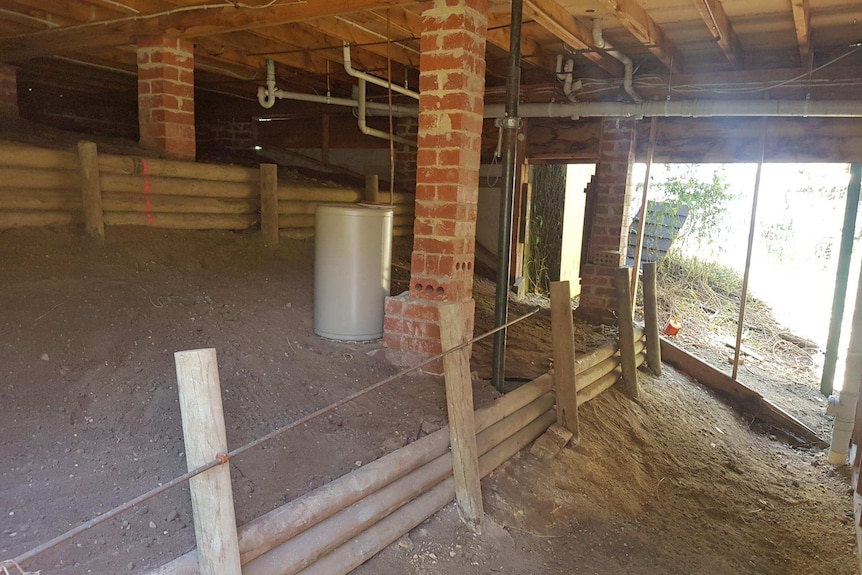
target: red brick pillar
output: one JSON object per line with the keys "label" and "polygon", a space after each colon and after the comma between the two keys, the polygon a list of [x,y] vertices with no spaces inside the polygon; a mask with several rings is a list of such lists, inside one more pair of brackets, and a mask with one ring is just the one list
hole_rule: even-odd
{"label": "red brick pillar", "polygon": [[[474,309],[472,289],[483,105],[488,0],[434,0],[434,5],[422,14],[423,31],[421,39],[419,120],[414,238],[409,292],[387,299],[384,342],[389,360],[398,365],[413,365],[441,351],[438,309],[439,302],[455,302],[463,305],[468,332],[472,334]],[[439,371],[439,364],[425,370]]]}
{"label": "red brick pillar", "polygon": [[137,46],[138,81],[138,98],[140,141],[142,147],[158,151],[163,157],[184,160],[194,160],[196,152],[194,114],[194,47],[191,42],[165,35],[139,38]]}
{"label": "red brick pillar", "polygon": [[19,115],[17,91],[17,68],[6,64],[0,64],[0,118],[17,118]]}
{"label": "red brick pillar", "polygon": [[582,288],[578,313],[583,317],[596,321],[615,322],[615,292],[613,286],[613,277],[615,269],[625,264],[630,218],[629,212],[631,171],[635,158],[636,120],[603,119],[602,124],[602,135],[596,175],[596,207],[589,239],[589,250],[587,263],[581,268],[581,284]]}

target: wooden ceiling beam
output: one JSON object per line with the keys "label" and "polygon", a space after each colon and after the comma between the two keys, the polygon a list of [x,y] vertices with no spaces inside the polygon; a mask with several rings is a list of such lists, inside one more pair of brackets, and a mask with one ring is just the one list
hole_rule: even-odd
{"label": "wooden ceiling beam", "polygon": [[583,51],[583,56],[610,74],[617,77],[623,75],[623,67],[621,63],[598,50],[593,42],[591,30],[575,18],[562,6],[555,0],[525,0],[524,5],[524,12],[536,22],[574,50]]}
{"label": "wooden ceiling beam", "polygon": [[352,21],[341,18],[328,18],[310,21],[302,25],[323,34],[354,44],[360,44],[361,49],[385,58],[389,54],[393,61],[409,67],[418,68],[419,64],[419,52],[405,48],[401,43],[395,43],[399,40],[410,39],[394,37],[388,47],[386,43],[386,36]]}
{"label": "wooden ceiling beam", "polygon": [[714,38],[721,48],[730,63],[735,67],[741,67],[743,62],[743,53],[741,45],[720,0],[693,0],[694,4]]}
{"label": "wooden ceiling beam", "polygon": [[792,9],[796,34],[800,57],[800,64],[805,65],[809,58],[811,47],[811,17],[809,0],[791,0]]}
{"label": "wooden ceiling beam", "polygon": [[601,0],[602,4],[609,9],[630,33],[634,36],[668,69],[676,73],[681,73],[683,61],[679,52],[661,28],[642,7],[637,0]]}
{"label": "wooden ceiling beam", "polygon": [[89,22],[0,39],[0,61],[13,62],[77,51],[134,44],[137,36],[167,33],[172,33],[185,38],[197,38],[237,31],[243,31],[301,22],[318,18],[340,15],[383,7],[397,7],[414,4],[415,0],[307,0],[303,2],[275,5],[265,8],[253,8],[238,6],[220,8],[190,7],[182,11],[177,7],[161,11],[123,17],[106,21]]}
{"label": "wooden ceiling beam", "polygon": [[[489,13],[487,41],[508,53],[511,51],[510,33],[511,15],[504,13]],[[522,32],[521,45],[521,56],[522,60],[538,67],[551,70],[552,64],[550,59],[535,40]]]}

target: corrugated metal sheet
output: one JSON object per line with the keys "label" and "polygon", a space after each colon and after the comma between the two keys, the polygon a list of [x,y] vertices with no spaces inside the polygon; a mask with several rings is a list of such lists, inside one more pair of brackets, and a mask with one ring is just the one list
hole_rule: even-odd
{"label": "corrugated metal sheet", "polygon": [[[661,262],[669,250],[686,220],[689,210],[686,206],[677,209],[673,205],[666,202],[659,202],[649,201],[647,205],[646,223],[641,256],[641,262]],[[627,265],[633,267],[639,223],[639,218],[636,214],[630,227],[627,251]]]}

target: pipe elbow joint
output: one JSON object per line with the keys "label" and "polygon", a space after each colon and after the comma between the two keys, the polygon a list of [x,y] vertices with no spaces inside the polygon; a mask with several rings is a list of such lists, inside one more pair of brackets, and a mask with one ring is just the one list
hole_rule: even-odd
{"label": "pipe elbow joint", "polygon": [[261,106],[266,109],[269,109],[273,107],[276,101],[276,96],[274,92],[265,87],[259,86],[257,91],[258,101]]}

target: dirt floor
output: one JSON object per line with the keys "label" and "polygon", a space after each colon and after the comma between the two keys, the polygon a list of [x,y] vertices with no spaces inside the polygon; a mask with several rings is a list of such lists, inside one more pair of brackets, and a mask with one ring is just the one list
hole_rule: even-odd
{"label": "dirt floor", "polygon": [[[379,343],[353,344],[324,341],[312,332],[313,242],[285,242],[276,250],[263,250],[256,235],[110,228],[107,246],[96,246],[76,231],[42,229],[0,232],[0,456],[0,559],[10,558],[185,471],[172,352],[210,346],[218,350],[229,443],[233,448],[397,371],[385,362]],[[688,378],[668,368],[662,378],[643,377],[643,399],[635,405],[613,389],[582,408],[582,440],[548,466],[524,451],[483,481],[487,520],[481,537],[466,532],[451,505],[356,571],[361,574],[478,573],[711,574],[849,574],[857,572],[848,483],[842,472],[825,464],[824,454],[774,441]],[[401,381],[232,462],[237,517],[241,523],[407,443],[446,420],[441,380],[419,375]],[[190,549],[195,544],[187,489],[177,489],[42,556],[25,567],[45,574],[140,573]],[[513,376],[546,371],[550,354],[547,309],[511,333]],[[477,280],[477,331],[488,326],[491,285]],[[577,324],[581,343],[589,347],[608,338],[607,328]],[[394,292],[402,290],[409,245],[397,245]],[[496,395],[484,379],[475,380],[476,405],[487,403]],[[472,367],[478,377],[487,370],[487,346],[478,345]],[[513,305],[512,316],[546,303],[536,300]]]}

